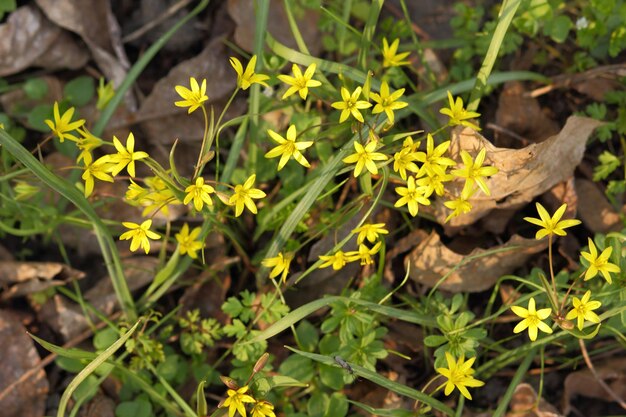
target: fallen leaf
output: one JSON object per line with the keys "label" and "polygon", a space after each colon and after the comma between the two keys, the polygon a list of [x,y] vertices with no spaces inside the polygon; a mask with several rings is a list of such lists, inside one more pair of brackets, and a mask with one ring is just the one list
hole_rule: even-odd
{"label": "fallen leaf", "polygon": [[547,248],[547,240],[525,239],[516,234],[506,243],[486,249],[476,248],[468,254],[460,254],[453,251],[442,243],[438,233],[434,231],[417,246],[405,259],[404,265],[409,264],[409,275],[411,279],[428,287],[434,287],[443,277],[447,277],[438,288],[456,293],[461,292],[480,292],[492,287],[501,276],[508,274],[517,268],[525,264],[532,255]]}
{"label": "fallen leaf", "polygon": [[[235,41],[243,50],[252,51],[257,17],[253,0],[228,0],[227,6],[228,12],[237,25],[234,36]],[[279,42],[293,49],[298,49],[286,15],[282,0],[270,0],[267,28],[268,32]],[[312,9],[308,8],[303,11],[302,15],[297,15],[297,11],[293,9],[297,26],[310,53],[314,56],[318,55],[321,50],[321,40],[317,23],[319,19],[319,13]]]}
{"label": "fallen leaf", "polygon": [[506,415],[506,417],[562,417],[562,416],[555,407],[542,398],[537,401],[537,394],[535,390],[530,384],[524,383],[519,383],[516,387],[511,400],[509,408],[510,410]]}
{"label": "fallen leaf", "polygon": [[622,226],[619,213],[617,213],[597,184],[591,181],[581,178],[575,180],[575,189],[578,196],[578,216],[582,221],[586,228],[595,233],[605,233],[621,230]]}
{"label": "fallen leaf", "polygon": [[20,381],[20,377],[33,368],[39,366],[40,358],[34,345],[25,328],[12,314],[5,310],[0,310],[0,356],[2,360],[0,364],[0,407],[3,417],[41,417],[45,414],[46,398],[49,389],[45,371],[41,369],[30,377]]}
{"label": "fallen leaf", "polygon": [[0,282],[3,287],[9,288],[1,292],[1,299],[4,300],[29,294],[42,291],[53,286],[60,286],[76,279],[80,279],[84,277],[84,273],[74,269],[64,264],[52,262],[30,262],[8,261],[0,261]]}
{"label": "fallen leaf", "polygon": [[[588,368],[586,368],[568,374],[564,382],[563,401],[565,405],[564,410],[564,414],[568,415],[572,408],[571,404],[573,397],[578,396],[598,399],[609,402],[614,401],[610,394],[606,391]],[[626,398],[626,359],[618,357],[613,357],[600,364],[595,364],[594,367],[599,378],[604,381],[615,394],[622,399]]]}
{"label": "fallen leaf", "polygon": [[31,66],[35,66],[53,70],[58,69],[79,69],[88,61],[89,57],[68,32],[64,31],[50,22],[37,7],[26,5],[18,8],[8,16],[7,21],[0,25],[0,76],[5,76],[17,73]]}
{"label": "fallen leaf", "polygon": [[[485,165],[493,165],[500,171],[486,181],[492,196],[487,196],[480,192],[470,199],[472,210],[468,213],[451,219],[446,225],[447,229],[467,226],[490,213],[495,209],[512,209],[520,207],[547,191],[557,184],[571,177],[576,167],[582,159],[588,137],[602,122],[587,117],[571,116],[559,133],[538,144],[533,144],[521,149],[497,148],[481,135],[470,128],[457,128],[452,131],[450,154],[453,159],[459,160],[459,152],[464,149],[474,156],[482,147],[486,149]],[[432,208],[439,223],[443,224],[450,211],[443,204],[443,199],[437,199]],[[457,180],[451,185],[452,195],[458,194],[463,185],[463,181]],[[454,198],[449,195],[445,198]]]}
{"label": "fallen leaf", "polygon": [[111,10],[110,1],[96,0],[36,0],[37,4],[51,21],[61,27],[78,34],[83,40],[91,52],[93,58],[108,80],[112,80],[115,86],[119,86],[125,78],[130,65],[121,42],[121,30]]}

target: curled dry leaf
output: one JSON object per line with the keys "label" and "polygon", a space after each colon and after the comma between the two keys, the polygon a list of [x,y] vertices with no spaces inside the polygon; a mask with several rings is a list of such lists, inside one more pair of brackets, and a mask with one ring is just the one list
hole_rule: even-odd
{"label": "curled dry leaf", "polygon": [[33,293],[42,291],[50,287],[63,285],[72,280],[79,279],[84,277],[84,273],[80,271],[73,269],[63,264],[51,262],[32,262],[2,261],[0,264],[0,281],[2,287],[9,288],[2,292],[0,298],[4,300]]}
{"label": "curled dry leaf", "polygon": [[7,20],[4,24],[0,24],[0,76],[5,76],[17,73],[31,66],[42,67],[48,69],[77,69],[83,66],[88,60],[89,56],[75,41],[70,34],[53,24],[43,15],[39,9],[33,6],[27,5],[17,9],[9,15]]}
{"label": "curled dry leaf", "polygon": [[531,385],[526,383],[517,384],[510,403],[510,410],[506,415],[506,417],[562,417],[562,416],[555,407],[542,398],[537,401],[537,393]]}
{"label": "curled dry leaf", "polygon": [[[468,213],[451,219],[448,226],[461,227],[469,225],[488,214],[495,209],[507,209],[520,207],[551,188],[556,184],[571,177],[577,165],[581,162],[588,137],[602,122],[587,117],[571,116],[559,133],[538,144],[533,144],[521,149],[497,148],[481,135],[470,128],[454,129],[451,138],[450,154],[453,159],[460,160],[459,154],[462,149],[475,156],[482,147],[486,149],[485,165],[492,165],[498,168],[499,172],[487,181],[492,196],[477,193],[471,200],[472,210]],[[443,200],[437,200],[433,208],[437,219],[442,225],[449,212],[443,205]],[[459,181],[456,185],[459,193],[463,183]]]}
{"label": "curled dry leaf", "polygon": [[2,360],[0,364],[0,409],[3,417],[39,417],[44,415],[47,395],[49,387],[44,369],[39,369],[35,374],[27,379],[19,380],[22,376],[31,369],[39,365],[40,359],[33,342],[27,334],[26,330],[19,320],[10,313],[4,310],[0,310],[0,356]]}
{"label": "curled dry leaf", "polygon": [[95,61],[108,80],[112,80],[117,87],[123,81],[130,65],[126,57],[121,41],[121,31],[111,9],[110,1],[96,0],[37,0],[37,4],[51,21],[61,27],[78,34],[89,48]]}
{"label": "curled dry leaf", "polygon": [[[602,385],[602,384],[592,373],[587,367],[578,371],[568,374],[564,382],[563,400],[564,404],[564,413],[568,415],[572,408],[571,402],[575,396],[582,396],[588,398],[594,398],[609,402],[614,401],[614,399]],[[594,366],[598,376],[613,392],[618,397],[622,399],[626,398],[626,358],[620,357],[614,357]]]}
{"label": "curled dry leaf", "polygon": [[613,231],[619,231],[622,227],[619,212],[618,214],[601,191],[596,183],[585,179],[576,179],[575,184],[575,189],[578,196],[578,215],[584,224],[586,228],[595,233],[607,233]]}
{"label": "curled dry leaf", "polygon": [[434,231],[406,257],[404,264],[410,264],[409,276],[418,283],[432,287],[444,277],[448,276],[438,288],[453,292],[480,292],[492,287],[501,276],[511,273],[515,269],[525,264],[530,256],[547,248],[547,240],[528,239],[515,235],[506,243],[491,248],[487,250],[478,248],[466,255],[454,252],[442,243],[438,234]]}

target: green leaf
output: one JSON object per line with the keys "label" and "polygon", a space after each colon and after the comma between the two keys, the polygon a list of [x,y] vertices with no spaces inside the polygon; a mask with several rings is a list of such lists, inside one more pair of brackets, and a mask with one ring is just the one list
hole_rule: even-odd
{"label": "green leaf", "polygon": [[326,412],[325,417],[344,417],[347,415],[349,406],[348,401],[344,393],[334,392],[336,393],[331,394],[328,408]]}
{"label": "green leaf", "polygon": [[277,387],[306,387],[309,385],[301,382],[294,378],[284,375],[278,375],[267,378],[272,388]]}
{"label": "green leaf", "polygon": [[94,79],[88,76],[81,76],[72,80],[65,85],[63,90],[65,99],[66,97],[72,106],[81,107],[89,103],[95,94],[95,84]]}
{"label": "green leaf", "polygon": [[99,380],[95,375],[90,375],[80,383],[76,388],[72,396],[74,400],[83,402],[93,397],[97,393],[99,385]]}
{"label": "green leaf", "polygon": [[345,371],[340,367],[323,364],[318,365],[320,379],[323,384],[332,389],[336,391],[341,390],[344,385],[344,375]]}
{"label": "green leaf", "polygon": [[81,349],[73,348],[65,348],[55,345],[37,337],[29,333],[29,336],[47,350],[58,355],[59,356],[68,358],[82,360],[80,359],[94,360],[98,355],[92,352],[85,351]]}
{"label": "green leaf", "polygon": [[23,90],[28,97],[33,100],[39,100],[45,97],[48,92],[48,86],[45,80],[41,78],[34,78],[26,81],[23,86]]}
{"label": "green leaf", "polygon": [[297,355],[291,355],[280,364],[279,373],[286,376],[290,377],[302,382],[307,382],[312,380],[315,374],[315,370],[311,359]]}
{"label": "green leaf", "polygon": [[[390,380],[372,371],[352,363],[352,367],[355,374],[393,392],[424,403],[450,416],[454,415],[454,411],[443,403],[422,392]],[[286,346],[290,351],[324,364],[331,365],[335,363],[333,358],[326,356],[302,351]]]}
{"label": "green leaf", "polygon": [[309,321],[303,319],[296,328],[296,334],[298,339],[299,345],[303,350],[310,351],[314,351],[319,341],[319,336],[316,327],[312,325]]}
{"label": "green leaf", "polygon": [[330,402],[329,396],[324,393],[317,391],[310,397],[307,403],[307,412],[310,417],[324,417],[329,408]]}
{"label": "green leaf", "polygon": [[445,336],[437,335],[431,335],[424,338],[424,344],[429,347],[437,347],[441,345],[447,341],[446,337]]}
{"label": "green leaf", "polygon": [[44,121],[52,118],[52,107],[47,104],[41,104],[34,106],[27,116],[27,123],[31,128],[40,132],[46,133],[50,133],[50,128],[46,125]]}
{"label": "green leaf", "polygon": [[594,168],[593,180],[597,181],[605,179],[616,169],[621,165],[621,160],[616,156],[608,151],[605,151],[598,157],[600,164]]}
{"label": "green leaf", "polygon": [[547,33],[555,42],[559,43],[563,43],[567,38],[571,29],[572,29],[574,25],[569,17],[564,15],[560,15],[551,21],[548,27]]}
{"label": "green leaf", "polygon": [[116,417],[152,417],[152,406],[150,402],[144,399],[136,399],[138,400],[123,402],[116,407],[115,412]]}
{"label": "green leaf", "polygon": [[563,329],[568,333],[579,339],[590,340],[588,339],[593,339],[598,333],[600,329],[602,324],[600,322],[591,332],[587,333],[582,331],[577,328],[574,328],[570,330],[568,329]]}
{"label": "green leaf", "polygon": [[113,328],[108,327],[100,331],[94,336],[93,341],[94,348],[97,350],[104,350],[113,344],[119,337],[119,333]]}
{"label": "green leaf", "polygon": [[227,314],[232,318],[238,318],[241,313],[243,309],[243,306],[239,300],[235,297],[229,297],[221,306],[222,311]]}
{"label": "green leaf", "polygon": [[205,381],[201,381],[198,386],[196,392],[196,411],[197,417],[203,417],[207,415],[208,409],[206,398],[204,393],[204,389]]}
{"label": "green leaf", "polygon": [[73,373],[77,373],[81,371],[85,367],[85,363],[77,359],[66,357],[59,357],[54,361],[60,368],[66,371]]}

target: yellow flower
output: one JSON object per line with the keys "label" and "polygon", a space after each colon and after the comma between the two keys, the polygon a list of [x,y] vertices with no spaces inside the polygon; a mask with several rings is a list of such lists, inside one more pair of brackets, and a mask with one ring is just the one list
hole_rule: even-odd
{"label": "yellow flower", "polygon": [[319,268],[324,268],[332,265],[333,270],[339,270],[343,268],[346,264],[348,262],[355,260],[354,258],[349,256],[345,253],[340,250],[331,255],[319,255],[320,260],[326,261],[320,265]]}
{"label": "yellow flower", "polygon": [[274,406],[270,402],[262,400],[257,402],[256,403],[251,411],[252,417],[276,417],[274,411]]}
{"label": "yellow flower", "polygon": [[[421,186],[426,188],[425,197],[430,197],[434,191],[434,193],[439,196],[443,196],[445,192],[444,183],[450,181],[455,177],[449,174],[440,175],[434,174],[435,175],[423,177],[416,180],[417,185]],[[445,173],[445,166],[444,171]]]}
{"label": "yellow flower", "polygon": [[540,219],[527,217],[523,219],[542,228],[536,234],[536,239],[539,240],[546,236],[555,234],[560,236],[564,236],[567,234],[563,229],[577,225],[581,223],[581,220],[573,219],[560,220],[564,213],[567,207],[565,203],[559,207],[551,218],[549,214],[541,204],[537,202],[536,206]]}
{"label": "yellow flower", "polygon": [[382,53],[383,57],[383,68],[400,66],[409,64],[409,61],[404,61],[402,60],[409,56],[409,52],[397,53],[397,51],[399,44],[399,39],[394,40],[391,45],[389,45],[387,39],[383,37],[383,49]]}
{"label": "yellow flower", "polygon": [[77,138],[77,142],[76,144],[78,148],[81,152],[77,158],[77,163],[84,159],[88,156],[91,157],[91,151],[101,146],[104,142],[99,138],[94,135],[85,128],[84,127],[76,129],[81,135],[81,137]]}
{"label": "yellow flower", "polygon": [[554,331],[547,324],[542,321],[549,317],[552,308],[546,308],[538,310],[535,309],[535,300],[531,297],[528,305],[528,309],[518,306],[511,306],[512,311],[517,315],[523,319],[523,320],[516,325],[513,331],[514,333],[518,333],[528,328],[530,341],[534,341],[537,339],[538,329],[546,333],[550,334]]}
{"label": "yellow flower", "polygon": [[308,88],[318,87],[322,84],[320,81],[312,79],[316,69],[316,64],[312,63],[306,70],[304,74],[302,74],[300,67],[294,63],[292,67],[293,76],[283,75],[278,75],[277,78],[290,86],[288,90],[283,94],[282,99],[286,98],[297,92],[304,101],[308,94]]}
{"label": "yellow flower", "polygon": [[390,124],[394,124],[394,115],[393,111],[407,107],[408,103],[400,101],[397,101],[403,94],[406,89],[402,88],[390,94],[387,82],[383,81],[381,87],[380,94],[372,93],[370,95],[373,101],[377,103],[372,110],[372,114],[377,114],[384,111],[388,118]]}
{"label": "yellow flower", "polygon": [[141,225],[131,222],[123,222],[122,225],[130,230],[120,235],[120,240],[127,240],[132,239],[130,249],[133,252],[137,250],[141,245],[147,255],[150,249],[150,244],[149,239],[156,240],[160,239],[160,235],[149,230],[153,221],[149,219],[144,221]]}
{"label": "yellow flower", "polygon": [[406,205],[408,206],[409,212],[412,216],[416,216],[418,214],[419,204],[426,205],[430,205],[430,200],[424,196],[426,189],[425,187],[417,187],[414,176],[410,176],[407,183],[407,187],[397,187],[395,191],[402,197],[394,204],[394,207],[400,207]]}
{"label": "yellow flower", "polygon": [[105,108],[108,103],[113,97],[115,94],[113,83],[112,81],[105,84],[105,80],[102,76],[99,80],[99,85],[97,89],[97,98],[96,109],[101,110]]}
{"label": "yellow flower", "polygon": [[284,254],[281,252],[276,256],[271,258],[267,258],[262,261],[262,265],[266,267],[274,267],[270,273],[269,277],[274,278],[282,274],[281,280],[285,283],[289,270],[290,264],[293,259],[294,255],[291,253]]}
{"label": "yellow flower", "polygon": [[64,142],[66,138],[73,141],[77,141],[77,138],[73,135],[69,133],[84,125],[85,121],[83,118],[73,122],[71,120],[75,110],[72,106],[61,116],[59,111],[58,102],[55,101],[53,108],[53,114],[54,120],[45,119],[45,122],[55,135],[59,138],[60,142]]}
{"label": "yellow flower", "polygon": [[211,186],[204,183],[204,177],[197,177],[195,183],[185,188],[185,192],[187,193],[183,201],[183,204],[189,204],[189,202],[193,200],[194,207],[199,213],[202,209],[204,204],[208,206],[214,205],[211,199],[210,194],[215,192],[215,189]]}
{"label": "yellow flower", "polygon": [[435,147],[434,144],[434,140],[430,132],[427,136],[427,146],[426,153],[422,152],[417,152],[416,157],[418,161],[423,163],[417,175],[419,178],[425,174],[431,176],[439,175],[443,177],[446,175],[445,171],[447,167],[456,165],[455,161],[449,158],[443,156],[447,151],[450,145],[451,141],[445,141]]}
{"label": "yellow flower", "polygon": [[175,237],[178,243],[179,247],[180,254],[183,255],[187,254],[193,259],[197,259],[197,251],[203,249],[204,243],[198,240],[197,239],[202,229],[199,227],[194,228],[190,233],[188,223],[184,223],[184,224],[179,233],[176,234]]}
{"label": "yellow flower", "polygon": [[395,172],[399,173],[401,178],[405,181],[407,178],[407,171],[416,173],[420,170],[414,162],[417,161],[415,152],[412,152],[408,149],[403,147],[402,149],[394,154],[394,161],[393,168]]}
{"label": "yellow flower", "polygon": [[255,173],[247,179],[243,185],[236,185],[235,187],[234,194],[229,198],[228,205],[235,205],[235,215],[236,217],[240,216],[243,211],[244,205],[254,214],[257,214],[257,209],[253,199],[259,199],[265,197],[266,195],[261,189],[252,188],[256,178]]}
{"label": "yellow flower", "polygon": [[382,241],[378,241],[371,249],[364,244],[360,244],[357,251],[350,251],[345,254],[349,261],[360,260],[360,265],[368,265],[374,263],[372,257],[379,252],[382,245]]}
{"label": "yellow flower", "polygon": [[464,169],[451,170],[451,174],[467,179],[463,189],[473,189],[475,182],[486,195],[490,196],[490,191],[483,177],[488,177],[494,175],[498,172],[498,168],[491,166],[482,166],[487,151],[483,148],[477,155],[475,160],[473,160],[470,154],[464,150],[461,150],[460,155],[464,164]]}
{"label": "yellow flower", "polygon": [[352,94],[344,87],[341,87],[341,91],[342,101],[332,103],[331,106],[336,109],[342,110],[339,121],[341,123],[348,119],[351,114],[358,122],[364,123],[364,119],[359,110],[368,108],[372,106],[372,104],[366,101],[358,100],[362,90],[362,87],[357,87]]}
{"label": "yellow flower", "polygon": [[83,159],[84,159],[85,166],[82,178],[85,182],[84,193],[85,197],[90,196],[93,191],[95,183],[94,178],[101,180],[101,181],[114,182],[113,177],[108,172],[110,169],[111,164],[109,160],[109,156],[107,155],[101,157],[92,163],[92,158],[91,154],[86,154]]}
{"label": "yellow flower", "polygon": [[262,74],[257,74],[254,72],[256,64],[257,58],[255,54],[250,60],[246,67],[244,72],[242,64],[238,59],[234,57],[230,57],[230,63],[236,72],[238,77],[237,82],[238,87],[244,90],[248,89],[252,84],[257,83],[262,85],[268,87],[267,83],[264,82],[269,79],[269,76]]}
{"label": "yellow flower", "polygon": [[127,171],[131,177],[135,177],[135,161],[149,157],[147,153],[142,151],[134,152],[134,136],[132,132],[128,135],[128,136],[125,148],[118,139],[114,135],[113,142],[115,147],[118,152],[114,155],[110,155],[110,162],[116,164],[111,168],[110,172],[115,176],[127,166]]}
{"label": "yellow flower", "polygon": [[600,272],[608,283],[612,284],[611,272],[620,273],[620,267],[608,261],[612,253],[612,247],[610,246],[604,249],[598,257],[598,251],[592,239],[588,238],[589,248],[590,252],[581,252],[582,257],[587,260],[590,264],[585,274],[584,280],[586,281],[595,277]]}
{"label": "yellow flower", "polygon": [[295,125],[291,125],[288,129],[286,135],[286,139],[281,136],[272,130],[268,129],[268,133],[273,140],[277,142],[280,145],[272,149],[265,154],[265,158],[273,158],[281,156],[278,166],[278,171],[280,171],[292,157],[299,163],[305,167],[310,167],[309,163],[300,151],[308,148],[313,145],[313,141],[308,141],[296,142],[297,134]]}
{"label": "yellow flower", "polygon": [[359,227],[352,230],[354,234],[358,233],[357,240],[357,244],[361,244],[367,239],[370,243],[374,243],[378,239],[380,234],[388,234],[389,232],[384,228],[386,223],[375,223],[377,224],[366,223]]}
{"label": "yellow flower", "polygon": [[184,100],[174,102],[177,107],[189,107],[188,115],[203,105],[202,103],[208,100],[208,96],[206,94],[206,79],[203,79],[201,86],[198,83],[194,77],[190,77],[190,89],[180,85],[175,86],[176,91]]}
{"label": "yellow flower", "polygon": [[464,188],[462,191],[460,196],[456,199],[444,202],[444,206],[454,211],[446,217],[445,222],[446,223],[451,219],[460,215],[465,214],[471,211],[472,207],[468,200],[472,196],[476,189],[470,189]]}
{"label": "yellow flower", "polygon": [[356,152],[344,158],[342,161],[349,164],[356,163],[353,176],[358,177],[361,173],[364,167],[372,174],[378,174],[378,169],[374,161],[383,161],[388,159],[388,157],[381,153],[374,152],[377,144],[374,140],[370,142],[364,147],[356,141],[354,141],[354,145]]}
{"label": "yellow flower", "polygon": [[227,392],[228,398],[224,400],[220,407],[229,407],[228,413],[229,417],[234,417],[236,410],[242,417],[246,417],[246,411],[244,403],[256,403],[255,399],[246,393],[250,387],[245,386],[236,390],[232,389],[228,389]]}
{"label": "yellow flower", "polygon": [[447,350],[445,353],[448,368],[436,368],[437,372],[449,380],[441,386],[445,385],[444,395],[450,395],[454,389],[456,387],[464,397],[470,400],[472,399],[471,395],[467,389],[467,387],[479,387],[484,385],[484,382],[476,379],[472,376],[475,370],[471,369],[476,357],[466,360],[465,362],[463,355],[457,361]]}
{"label": "yellow flower", "polygon": [[449,117],[450,119],[448,123],[449,126],[461,125],[469,127],[477,131],[481,130],[478,126],[468,121],[468,119],[473,119],[479,117],[480,113],[467,111],[463,106],[463,102],[462,98],[458,97],[454,100],[450,92],[447,92],[449,103],[449,108],[444,108],[440,109],[440,113]]}
{"label": "yellow flower", "polygon": [[594,323],[600,323],[600,319],[597,314],[592,311],[600,307],[602,302],[596,301],[590,301],[591,291],[588,290],[583,296],[581,300],[574,296],[572,302],[574,308],[566,314],[566,319],[569,320],[576,318],[577,320],[577,327],[581,330],[583,329],[584,321],[587,320]]}

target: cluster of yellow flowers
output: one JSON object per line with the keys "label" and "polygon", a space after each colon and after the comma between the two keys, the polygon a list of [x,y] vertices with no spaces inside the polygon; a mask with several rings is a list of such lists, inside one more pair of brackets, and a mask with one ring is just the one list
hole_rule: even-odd
{"label": "cluster of yellow flowers", "polygon": [[[560,220],[567,209],[567,204],[561,205],[551,217],[547,210],[539,203],[535,203],[540,218],[525,217],[526,221],[541,227],[536,234],[536,239],[549,238],[550,257],[549,261],[552,262],[551,254],[552,236],[566,236],[564,229],[580,224],[580,220],[572,219]],[[544,322],[553,312],[552,308],[544,308],[537,310],[535,298],[530,297],[527,308],[512,305],[511,310],[523,320],[514,327],[514,333],[518,333],[528,329],[530,341],[536,341],[538,334],[538,330],[548,333],[552,333],[554,329]],[[582,257],[590,264],[584,273],[584,281],[588,281],[601,273],[607,283],[612,284],[611,273],[620,273],[620,267],[608,261],[612,253],[612,247],[608,247],[599,254],[594,242],[589,237],[588,241],[589,252],[581,252]],[[572,309],[565,315],[565,320],[571,320],[576,319],[576,325],[579,330],[583,329],[585,321],[593,323],[600,323],[600,317],[593,311],[601,306],[601,301],[591,300],[591,291],[587,290],[581,298],[572,296]],[[569,293],[576,281],[574,281],[565,295],[560,308],[555,313],[555,321],[564,328],[571,327],[562,321],[562,310],[565,304]],[[558,300],[555,283],[552,275],[554,289],[544,288],[551,299]]]}

